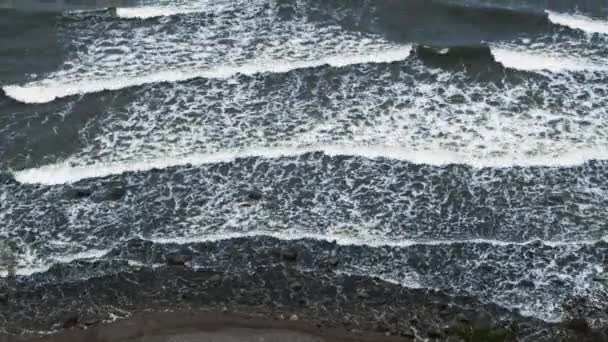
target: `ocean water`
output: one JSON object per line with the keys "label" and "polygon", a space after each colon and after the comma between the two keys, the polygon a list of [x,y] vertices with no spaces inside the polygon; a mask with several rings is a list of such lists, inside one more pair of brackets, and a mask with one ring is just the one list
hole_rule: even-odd
{"label": "ocean water", "polygon": [[[100,12],[43,13],[0,12],[0,239],[16,244],[16,273],[24,280],[55,282],[74,280],[44,275],[52,265],[126,257],[152,268],[127,251],[130,242],[142,240],[159,245],[267,236],[290,241],[336,241],[341,247],[341,272],[378,277],[410,287],[439,288],[455,295],[468,295],[551,322],[562,318],[561,302],[574,295],[600,301],[608,292],[601,281],[608,269],[608,1],[569,1],[443,0],[430,1],[328,0],[183,0],[179,1],[147,1],[142,7],[119,9],[116,18]],[[99,275],[94,271],[77,273],[76,279]]]}

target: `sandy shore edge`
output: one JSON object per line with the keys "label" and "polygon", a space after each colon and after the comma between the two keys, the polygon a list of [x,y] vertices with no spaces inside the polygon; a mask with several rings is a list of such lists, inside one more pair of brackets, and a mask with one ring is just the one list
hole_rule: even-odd
{"label": "sandy shore edge", "polygon": [[389,336],[376,332],[348,331],[342,328],[322,328],[310,322],[299,320],[298,316],[286,317],[284,320],[260,317],[247,316],[233,313],[184,311],[186,312],[153,312],[139,313],[127,318],[108,323],[101,323],[85,328],[75,328],[64,330],[56,334],[39,338],[18,338],[15,342],[125,342],[129,341],[138,342],[201,342],[205,341],[222,342],[245,342],[254,341],[277,342],[281,341],[302,342],[332,342],[376,341],[381,342],[404,341],[403,337]]}

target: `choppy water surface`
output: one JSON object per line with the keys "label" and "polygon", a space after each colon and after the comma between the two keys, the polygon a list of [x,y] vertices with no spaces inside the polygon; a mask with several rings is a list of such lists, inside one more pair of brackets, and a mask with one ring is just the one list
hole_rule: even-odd
{"label": "choppy water surface", "polygon": [[558,0],[547,7],[535,1],[358,1],[274,0],[238,1],[184,0],[151,2],[140,8],[120,9],[116,18],[99,13],[33,14],[0,12],[0,87],[0,223],[0,238],[17,243],[17,274],[38,279],[54,264],[117,257],[134,240],[180,244],[265,235],[286,240],[334,240],[342,246],[343,272],[380,277],[412,287],[441,288],[455,294],[465,294],[547,320],[560,320],[562,300],[573,295],[605,299],[606,289],[600,281],[608,269],[608,3]]}

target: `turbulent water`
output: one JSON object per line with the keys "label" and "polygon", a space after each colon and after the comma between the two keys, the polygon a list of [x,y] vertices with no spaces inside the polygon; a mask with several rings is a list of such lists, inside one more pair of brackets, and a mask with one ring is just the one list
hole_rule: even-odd
{"label": "turbulent water", "polygon": [[[335,0],[184,0],[155,2],[139,8],[119,9],[117,18],[92,11],[59,15],[0,12],[0,210],[0,238],[16,243],[17,275],[37,281],[71,281],[43,276],[50,266],[74,261],[118,258],[133,240],[146,240],[154,244],[183,244],[245,237],[268,236],[288,240],[335,241],[342,246],[342,272],[383,278],[409,287],[440,288],[456,295],[468,295],[547,320],[560,320],[563,300],[579,294],[595,301],[607,297],[604,279],[608,268],[608,2],[600,1],[460,0],[345,1]],[[97,275],[94,270],[77,274],[83,278]],[[130,255],[136,263],[146,258]]]}

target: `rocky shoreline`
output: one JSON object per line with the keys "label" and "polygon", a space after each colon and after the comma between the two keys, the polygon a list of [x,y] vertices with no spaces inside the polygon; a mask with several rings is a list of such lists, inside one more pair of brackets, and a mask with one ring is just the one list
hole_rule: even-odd
{"label": "rocky shoreline", "polygon": [[[607,341],[607,332],[592,328],[582,320],[556,324],[523,316],[495,305],[485,304],[471,297],[455,296],[440,290],[407,288],[372,277],[345,274],[336,270],[341,261],[334,256],[305,249],[305,244],[281,241],[267,238],[229,240],[199,245],[199,249],[209,251],[205,257],[217,264],[217,269],[192,267],[198,256],[193,246],[163,248],[164,254],[152,257],[162,259],[165,264],[149,267],[123,262],[123,268],[117,267],[116,259],[89,263],[77,262],[56,266],[42,275],[18,278],[2,290],[4,294],[0,298],[0,326],[6,333],[0,341],[109,341],[108,336],[130,339],[146,332],[155,336],[171,333],[220,325],[230,329],[286,330],[333,340],[355,341],[430,340],[465,341],[500,341],[523,340],[546,341]],[[111,266],[118,271],[75,281],[66,281],[85,268],[104,269]],[[142,242],[136,242],[120,250],[155,249]],[[313,258],[313,267],[304,267],[303,259]],[[55,332],[41,339],[40,332]],[[230,262],[233,268],[222,268]]]}

